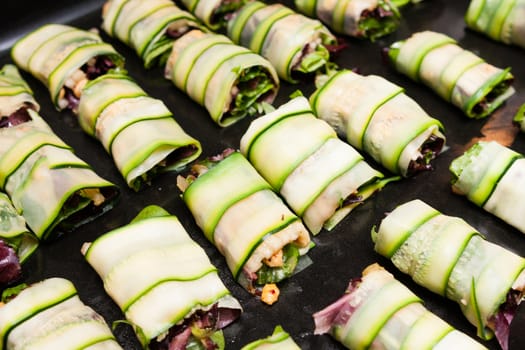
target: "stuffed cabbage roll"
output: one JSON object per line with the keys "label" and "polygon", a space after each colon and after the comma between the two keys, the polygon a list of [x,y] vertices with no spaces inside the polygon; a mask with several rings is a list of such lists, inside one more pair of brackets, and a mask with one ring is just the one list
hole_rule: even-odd
{"label": "stuffed cabbage roll", "polygon": [[372,238],[375,243],[375,250],[380,254],[390,259],[399,270],[410,275],[414,281],[432,291],[448,298],[458,303],[463,313],[470,322],[477,327],[478,336],[484,339],[491,339],[495,334],[502,348],[508,349],[509,328],[517,308],[523,297],[525,286],[525,259],[509,250],[488,241],[473,227],[459,217],[447,216],[420,200],[412,200],[397,207],[384,218],[377,229],[372,229]]}
{"label": "stuffed cabbage roll", "polygon": [[17,211],[6,194],[0,192],[0,292],[4,286],[9,285],[21,278],[22,270],[21,266],[31,254],[35,251],[38,246],[38,239],[27,229],[25,219]]}
{"label": "stuffed cabbage roll", "polygon": [[174,119],[172,114],[162,101],[151,97],[128,76],[116,73],[110,73],[99,77],[87,83],[80,98],[78,113],[79,122],[85,132],[90,135],[97,138],[112,157],[116,165],[129,186],[137,191],[150,182],[152,177],[161,172],[180,169],[198,157],[201,152],[201,143],[187,134]]}
{"label": "stuffed cabbage roll", "polygon": [[11,50],[11,55],[14,61],[19,67],[28,72],[41,81],[48,88],[53,102],[58,110],[69,109],[75,111],[78,106],[78,101],[83,88],[87,82],[114,69],[122,68],[125,59],[110,45],[104,42],[96,32],[78,29],[67,25],[57,24],[49,24],[41,27],[23,37],[17,41]]}
{"label": "stuffed cabbage roll", "polygon": [[119,193],[118,187],[97,175],[89,165],[75,155],[72,149],[59,138],[37,112],[38,106],[33,97],[31,91],[14,66],[6,65],[0,72],[0,94],[4,101],[13,101],[11,106],[7,103],[2,106],[2,110],[6,114],[1,116],[0,131],[0,188],[7,193],[18,212],[22,213],[30,229],[41,239],[49,239],[72,230],[111,209]]}
{"label": "stuffed cabbage roll", "polygon": [[262,301],[271,304],[277,300],[279,291],[276,283],[291,276],[298,265],[300,259],[310,247],[310,235],[299,218],[290,211],[269,185],[257,172],[241,153],[227,150],[222,154],[211,158],[192,167],[192,173],[185,178],[179,176],[178,185],[182,192],[183,199],[207,239],[214,244],[224,257],[235,280],[251,293],[261,296]]}
{"label": "stuffed cabbage roll", "polygon": [[264,103],[272,103],[279,89],[279,79],[273,67],[267,60],[245,48],[234,44],[225,36],[212,33],[205,33],[199,30],[193,30],[182,37],[175,42],[166,66],[165,75],[166,79],[172,80],[176,86],[187,94],[195,101],[206,108],[214,122],[223,127],[233,124],[248,115],[253,115],[260,112]]}
{"label": "stuffed cabbage roll", "polygon": [[408,177],[420,171],[431,169],[431,162],[443,149],[446,141],[441,122],[431,117],[413,100],[404,93],[404,89],[376,75],[363,76],[348,70],[342,70],[324,79],[310,98],[310,102],[316,115],[334,127],[338,134],[356,148],[367,153],[380,164],[393,173]]}
{"label": "stuffed cabbage roll", "polygon": [[109,0],[104,4],[102,15],[103,19],[102,28],[109,35],[118,39],[134,49],[143,61],[146,69],[156,65],[163,65],[166,61],[174,41],[181,36],[192,29],[203,27],[193,15],[180,9],[170,0]]}
{"label": "stuffed cabbage roll", "polygon": [[398,8],[389,0],[295,0],[295,5],[299,11],[311,17],[317,17],[331,29],[337,33],[344,34],[358,38],[365,38],[374,41],[379,38],[393,32],[398,28],[400,21],[400,14]]}
{"label": "stuffed cabbage roll", "polygon": [[495,40],[508,44],[513,44],[525,48],[525,1],[520,0],[487,1],[483,0],[471,0],[465,16],[466,23],[469,28],[482,33]]}
{"label": "stuffed cabbage roll", "polygon": [[313,315],[316,328],[314,334],[330,334],[347,348],[355,350],[360,349],[396,349],[477,350],[487,349],[486,347],[459,331],[425,308],[421,299],[417,296],[382,267],[377,264],[372,264],[363,270],[362,277],[351,280],[344,295],[340,299]]}
{"label": "stuffed cabbage roll", "polygon": [[273,333],[269,336],[265,338],[254,341],[242,347],[241,350],[255,350],[259,349],[264,350],[300,350],[300,348],[295,342],[291,336],[280,326],[276,326]]}
{"label": "stuffed cabbage roll", "polygon": [[354,208],[363,202],[376,191],[382,188],[389,180],[382,180],[383,175],[368,165],[361,155],[351,146],[338,138],[335,131],[324,121],[315,117],[307,99],[301,96],[293,99],[276,110],[253,121],[240,141],[240,150],[259,172],[285,200],[297,215],[301,217],[312,234],[317,234],[324,227],[331,229]]}
{"label": "stuffed cabbage roll", "polygon": [[15,291],[9,300],[4,300],[5,304],[0,303],[0,349],[4,350],[27,349],[78,349],[101,350],[122,350],[102,316],[81,301],[74,286],[70,281],[63,278],[53,277],[30,285]]}
{"label": "stuffed cabbage roll", "polygon": [[274,4],[268,5],[259,1],[252,1],[243,6],[228,23],[227,35],[236,43],[246,47],[268,59],[275,68],[280,77],[288,82],[295,83],[299,82],[298,77],[313,74],[324,69],[330,60],[330,49],[337,44],[337,40],[321,22],[304,16],[281,4]]}
{"label": "stuffed cabbage roll", "polygon": [[239,317],[242,310],[240,305],[224,285],[218,275],[218,271],[211,263],[205,252],[188,234],[176,216],[171,215],[159,206],[149,206],[142,210],[131,223],[104,234],[91,243],[86,243],[81,249],[87,261],[101,277],[106,291],[122,310],[144,348],[151,349],[224,349],[224,340],[222,329]]}
{"label": "stuffed cabbage roll", "polygon": [[444,99],[461,109],[465,115],[471,118],[482,118],[489,115],[506,101],[515,91],[512,85],[514,78],[510,72],[510,68],[501,69],[488,63],[472,52],[461,48],[454,39],[444,34],[430,31],[417,32],[405,40],[393,43],[387,50],[389,58],[395,69],[416,81],[420,81],[432,89]]}
{"label": "stuffed cabbage roll", "polygon": [[207,26],[213,30],[218,30],[224,28],[234,12],[245,4],[252,0],[181,0],[188,10],[194,14],[198,18]]}
{"label": "stuffed cabbage roll", "polygon": [[470,201],[525,233],[525,205],[522,200],[525,196],[525,159],[523,155],[494,141],[489,142],[481,141],[472,146],[462,155],[453,160],[450,166],[452,177],[452,188],[453,192],[467,197]]}

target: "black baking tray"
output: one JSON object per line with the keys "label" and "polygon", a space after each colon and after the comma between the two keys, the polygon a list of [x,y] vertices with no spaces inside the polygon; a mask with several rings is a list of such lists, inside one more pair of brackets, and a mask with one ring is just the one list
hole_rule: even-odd
{"label": "black baking tray", "polygon": [[[100,278],[83,259],[79,249],[83,242],[90,241],[110,230],[126,224],[146,205],[157,204],[178,216],[192,237],[203,246],[213,262],[219,269],[221,278],[242,304],[244,312],[240,319],[225,330],[227,349],[237,349],[249,342],[269,335],[279,323],[303,349],[342,349],[329,335],[313,336],[314,324],[311,315],[341,296],[351,278],[358,276],[367,265],[378,261],[424,300],[426,307],[463,332],[475,337],[475,327],[466,321],[457,305],[424,289],[396,270],[390,262],[374,252],[369,231],[395,206],[418,197],[446,214],[462,217],[490,240],[525,256],[525,235],[470,203],[464,198],[451,193],[448,165],[477,139],[495,139],[525,154],[525,136],[511,121],[520,104],[525,103],[525,50],[492,41],[466,28],[463,18],[469,1],[447,0],[429,0],[403,8],[401,26],[396,32],[373,43],[344,37],[347,47],[334,58],[341,67],[356,69],[363,74],[378,74],[404,87],[408,95],[413,98],[430,114],[443,122],[449,149],[434,162],[434,170],[390,184],[349,215],[331,232],[323,231],[313,239],[317,246],[309,254],[314,264],[281,284],[280,300],[272,306],[264,305],[234,282],[222,256],[203,236],[181,199],[176,184],[177,173],[162,174],[149,187],[137,193],[128,188],[108,155],[99,142],[83,133],[74,115],[68,112],[57,112],[52,105],[47,91],[42,84],[27,74],[23,74],[34,91],[41,108],[41,114],[63,140],[71,145],[79,156],[92,165],[99,174],[121,187],[121,198],[115,208],[100,218],[53,242],[43,244],[24,266],[24,282],[32,282],[55,276],[67,278],[75,284],[83,301],[101,313],[109,323],[123,318],[122,313],[105,293]],[[490,117],[482,120],[473,120],[465,117],[460,110],[442,100],[429,89],[397,73],[382,60],[381,49],[396,40],[402,39],[417,31],[427,29],[443,32],[458,40],[460,45],[471,50],[498,67],[512,67],[517,93]],[[102,33],[103,37],[126,57],[128,73],[151,95],[163,100],[186,131],[201,141],[204,157],[216,154],[228,147],[238,148],[240,138],[251,120],[246,119],[230,127],[220,128],[211,121],[206,111],[191,100],[163,77],[162,68],[146,70],[133,51]],[[86,29],[100,26],[101,0],[77,1],[57,0],[50,2],[19,0],[7,2],[0,16],[0,64],[11,63],[9,51],[15,39],[45,23],[67,23]],[[510,339],[510,349],[525,349],[525,305],[521,306],[512,325]],[[312,81],[297,85],[283,84],[274,105],[278,106],[288,100],[290,94],[299,88],[307,97],[315,89]],[[119,325],[115,330],[116,338],[125,349],[141,349],[129,325]],[[497,341],[483,342],[489,349],[499,349]],[[282,1],[292,7],[292,1]],[[371,160],[371,164],[386,172]]]}

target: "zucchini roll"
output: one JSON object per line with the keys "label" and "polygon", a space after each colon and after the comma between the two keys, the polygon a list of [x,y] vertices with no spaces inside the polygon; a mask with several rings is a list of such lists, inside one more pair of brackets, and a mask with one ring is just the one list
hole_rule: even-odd
{"label": "zucchini roll", "polygon": [[252,0],[181,0],[188,10],[190,11],[208,27],[213,30],[218,30],[224,28],[234,12],[243,6],[243,5]]}
{"label": "zucchini roll", "polygon": [[493,39],[508,44],[513,44],[525,48],[525,1],[520,0],[487,1],[483,0],[471,0],[465,16],[466,23],[469,28],[484,34]]}
{"label": "zucchini roll", "polygon": [[186,93],[195,101],[206,108],[214,122],[223,127],[232,124],[248,115],[252,115],[259,112],[263,103],[272,103],[279,89],[279,79],[273,67],[267,60],[245,48],[234,44],[226,36],[210,33],[205,33],[199,30],[193,30],[183,36],[175,42],[166,66],[165,77],[173,82],[178,88]]}
{"label": "zucchini roll", "polygon": [[413,100],[405,94],[403,88],[392,83],[381,77],[373,75],[363,76],[347,70],[342,70],[329,77],[310,97],[310,102],[317,116],[326,121],[335,128],[338,134],[359,150],[363,150],[392,173],[408,177],[420,171],[431,169],[431,161],[443,150],[445,143],[442,124],[437,120],[431,117]]}
{"label": "zucchini roll", "polygon": [[301,217],[312,234],[317,234],[324,226],[330,230],[353,209],[386,184],[387,180],[381,181],[383,175],[369,166],[360,154],[351,146],[338,138],[333,128],[323,120],[316,118],[306,98],[301,96],[293,99],[276,110],[253,121],[240,141],[240,150],[256,169],[285,200],[297,215]]}
{"label": "zucchini roll", "polygon": [[18,212],[22,213],[30,229],[41,239],[54,238],[64,232],[70,231],[112,208],[113,204],[119,193],[119,188],[96,174],[91,167],[73,153],[72,149],[55,134],[35,109],[38,105],[34,100],[31,91],[14,66],[7,65],[0,72],[0,85],[7,79],[11,85],[0,86],[0,92],[2,99],[14,102],[11,107],[4,105],[1,110],[7,114],[1,117],[0,134],[0,188],[8,194]]}
{"label": "zucchini roll", "polygon": [[93,80],[86,84],[80,99],[78,111],[79,123],[87,134],[97,138],[111,156],[129,186],[137,191],[156,174],[160,172],[179,169],[198,157],[201,152],[201,146],[199,142],[187,134],[174,119],[172,114],[162,101],[148,96],[129,76],[117,73],[108,73]]}
{"label": "zucchini roll", "polygon": [[250,343],[242,347],[241,350],[255,350],[259,349],[266,350],[300,350],[300,348],[295,342],[291,336],[279,325],[274,328],[273,334],[265,338],[257,340]]}
{"label": "zucchini roll", "polygon": [[416,81],[420,81],[432,89],[444,99],[461,109],[465,115],[471,118],[482,118],[489,115],[509,98],[515,91],[512,85],[514,79],[509,68],[501,69],[486,62],[481,58],[473,53],[460,47],[454,39],[444,34],[430,31],[422,31],[414,34],[406,40],[395,42],[387,50],[387,54],[395,69]]}
{"label": "zucchini roll", "polygon": [[487,348],[465,334],[455,329],[449,324],[425,308],[421,299],[382,267],[377,264],[372,264],[363,270],[362,277],[351,280],[344,295],[340,299],[313,315],[315,326],[314,334],[330,334],[347,348],[355,350],[364,349],[393,349],[480,350]]}
{"label": "zucchini roll", "polygon": [[178,8],[171,0],[108,0],[104,5],[102,15],[103,19],[102,28],[109,35],[118,39],[134,49],[143,61],[146,69],[156,65],[164,65],[166,61],[174,41],[185,33],[192,29],[204,27],[191,14]]}
{"label": "zucchini roll", "polygon": [[102,316],[81,301],[73,284],[68,280],[62,278],[52,277],[25,287],[3,305],[0,304],[0,349],[4,350],[27,349],[61,349],[122,350]]}
{"label": "zucchini roll", "polygon": [[150,206],[143,209],[131,223],[102,235],[93,242],[83,244],[82,251],[87,261],[101,277],[106,291],[121,309],[145,349],[198,349],[205,348],[224,349],[224,338],[221,330],[241,315],[241,306],[224,285],[218,275],[217,269],[211,263],[203,248],[193,241],[177,218],[158,206]]}
{"label": "zucchini roll", "polygon": [[11,284],[16,281],[21,277],[22,269],[21,264],[35,251],[38,246],[38,239],[27,229],[25,219],[17,211],[12,204],[8,196],[4,193],[0,193],[0,285],[0,292],[3,286]]}
{"label": "zucchini roll", "polygon": [[414,281],[432,291],[448,298],[458,303],[463,313],[470,322],[477,327],[478,335],[483,339],[490,339],[495,334],[503,349],[507,349],[510,324],[524,293],[525,283],[525,259],[506,249],[488,241],[473,227],[460,218],[445,215],[420,200],[413,200],[397,207],[383,219],[378,229],[372,229],[372,238],[375,243],[375,250],[380,254],[390,259],[399,270],[410,275]]}
{"label": "zucchini roll", "polygon": [[297,83],[300,76],[318,72],[326,66],[330,59],[329,48],[337,44],[337,40],[321,22],[304,16],[281,4],[268,5],[259,1],[252,1],[243,6],[228,23],[228,35],[234,42],[246,47],[268,59],[275,68],[282,79],[292,83]]}
{"label": "zucchini roll", "polygon": [[398,8],[389,0],[295,0],[295,5],[299,11],[311,17],[317,17],[331,29],[336,33],[345,34],[353,37],[374,40],[393,32],[398,28],[400,21],[400,14]]}
{"label": "zucchini roll", "polygon": [[227,150],[221,154],[192,167],[193,173],[184,178],[179,176],[178,185],[183,193],[182,197],[207,239],[214,244],[224,257],[236,281],[251,293],[261,296],[262,301],[271,304],[277,300],[279,290],[275,284],[290,276],[296,268],[301,256],[310,248],[310,235],[299,218],[293,214],[267,183],[257,172],[241,153]]}
{"label": "zucchini roll", "polygon": [[453,160],[450,166],[452,177],[452,192],[465,196],[473,203],[496,216],[525,233],[525,205],[522,200],[525,195],[525,160],[524,156],[494,141],[488,142],[480,141],[469,148],[464,154]]}
{"label": "zucchini roll", "polygon": [[88,81],[106,73],[110,70],[123,67],[124,59],[111,45],[104,43],[97,33],[59,24],[49,24],[41,27],[18,40],[11,50],[11,55],[14,61],[19,67],[28,72],[41,81],[48,88],[53,102],[58,110],[69,109],[75,111],[83,88]]}

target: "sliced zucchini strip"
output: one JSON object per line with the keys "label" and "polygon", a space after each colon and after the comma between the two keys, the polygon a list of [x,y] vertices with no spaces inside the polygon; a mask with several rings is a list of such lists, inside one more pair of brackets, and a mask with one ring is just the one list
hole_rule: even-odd
{"label": "sliced zucchini strip", "polygon": [[363,76],[348,70],[342,70],[327,79],[310,97],[310,102],[316,115],[334,127],[338,134],[356,148],[367,153],[392,173],[408,177],[419,171],[431,168],[430,162],[442,151],[445,145],[445,138],[442,124],[437,120],[431,117],[413,100],[404,94],[403,89],[381,77],[373,75]]}
{"label": "sliced zucchini strip", "polygon": [[495,141],[480,141],[472,146],[460,156],[453,160],[450,166],[452,177],[452,188],[453,192],[467,197],[470,201],[525,233],[525,219],[523,215],[525,207],[521,200],[525,194],[525,160],[523,155],[504,146]]}
{"label": "sliced zucchini strip", "polygon": [[[372,235],[376,251],[387,256],[379,247],[398,246],[389,258],[399,270],[410,275],[417,283],[458,303],[467,319],[478,328],[478,336],[489,340],[494,334],[494,318],[507,299],[507,294],[514,290],[522,293],[523,286],[519,286],[516,282],[524,272],[525,259],[502,247],[485,240],[477,230],[460,218],[444,215],[420,200],[412,200],[397,207],[382,221],[377,231],[373,230]],[[503,344],[507,340],[497,339]],[[402,241],[400,245],[391,243]]]}
{"label": "sliced zucchini strip", "polygon": [[215,305],[236,310],[240,316],[241,306],[224,285],[218,275],[217,269],[212,265],[204,250],[189,236],[177,217],[165,213],[164,215],[150,214],[164,209],[155,206],[145,208],[131,223],[106,233],[91,243],[87,243],[83,246],[82,251],[87,261],[101,277],[106,291],[121,309],[135,330],[140,341],[144,347],[165,337],[172,327],[179,325],[196,313],[209,310]]}
{"label": "sliced zucchini strip", "polygon": [[[28,102],[21,103],[17,98],[10,99],[14,104],[10,110],[19,109],[7,118],[16,118],[0,129],[0,186],[9,196],[18,212],[22,213],[30,229],[41,239],[53,238],[64,232],[69,231],[103,213],[111,208],[119,192],[116,186],[96,174],[89,165],[75,155],[70,147],[59,138],[33,108],[35,104],[30,90],[20,91],[21,96],[31,96]],[[11,66],[13,70],[10,77],[16,87],[21,87],[25,84],[15,67]],[[6,90],[0,88],[0,93]]]}
{"label": "sliced zucchini strip", "polygon": [[81,301],[73,284],[66,279],[53,277],[33,284],[24,289],[15,297],[0,308],[0,349],[55,349],[63,347],[66,343],[69,347],[78,349],[103,343],[106,349],[122,349],[115,339],[104,319],[95,311]]}
{"label": "sliced zucchini strip", "polygon": [[295,7],[301,12],[310,17],[318,18],[320,20],[336,33],[345,34],[353,37],[369,39],[373,41],[381,37],[393,32],[398,28],[400,21],[400,14],[398,8],[389,0],[341,0],[337,1],[329,0],[294,0]]}
{"label": "sliced zucchini strip", "polygon": [[172,114],[162,101],[149,96],[128,76],[121,74],[106,74],[89,82],[85,87],[80,99],[78,116],[80,124],[86,133],[97,138],[111,156],[123,176],[130,187],[137,190],[150,180],[152,176],[159,172],[180,169],[199,156],[202,149],[199,141],[187,134],[174,119]]}
{"label": "sliced zucchini strip", "polygon": [[444,99],[461,109],[465,115],[471,118],[482,118],[488,116],[508,99],[515,92],[512,86],[513,76],[510,72],[510,68],[501,69],[486,62],[481,58],[473,53],[460,47],[454,39],[444,34],[430,31],[417,32],[405,40],[393,43],[389,48],[388,55],[394,67],[400,72],[416,81],[420,81],[432,89]]}
{"label": "sliced zucchini strip", "polygon": [[229,19],[233,14],[237,10],[250,1],[251,0],[181,0],[183,5],[209,28],[215,31],[222,29],[226,26]]}
{"label": "sliced zucchini strip", "polygon": [[465,20],[468,27],[493,39],[508,44],[516,45],[525,48],[525,1],[520,0],[487,1],[483,0],[471,0],[465,16]]}
{"label": "sliced zucchini strip", "polygon": [[203,231],[208,240],[212,242],[223,255],[235,279],[250,291],[253,291],[252,280],[257,272],[263,267],[265,259],[269,260],[286,246],[291,244],[301,249],[309,247],[310,241],[309,234],[297,216],[290,211],[283,202],[273,191],[270,186],[257,172],[241,153],[235,151],[193,180],[184,191],[182,197],[195,219],[197,224]]}
{"label": "sliced zucchini strip", "polygon": [[234,42],[246,47],[261,55],[270,61],[281,78],[292,83],[298,83],[298,75],[314,73],[324,68],[330,59],[330,53],[327,47],[336,43],[336,39],[320,21],[312,19],[300,14],[281,4],[274,4],[268,5],[258,1],[251,1],[242,7],[228,23],[228,35]]}
{"label": "sliced zucchini strip", "polygon": [[375,191],[362,191],[372,186],[379,190],[385,183],[380,181],[383,175],[369,166],[360,154],[348,144],[338,139],[335,131],[324,121],[315,117],[307,99],[301,96],[293,99],[272,112],[253,121],[240,141],[240,150],[260,173],[285,200],[297,215],[301,216],[310,231],[314,234],[319,233],[325,223],[329,221],[340,211],[344,211],[346,216],[357,204],[362,202]]}
{"label": "sliced zucchini strip", "polygon": [[[86,81],[105,73],[112,68],[121,68],[124,63],[124,58],[110,45],[106,43],[95,33],[60,24],[49,24],[41,27],[18,40],[11,50],[11,56],[17,65],[37,78],[48,88],[53,102],[58,109],[75,108],[69,106],[69,99],[80,96],[81,90]],[[70,90],[73,95],[68,96],[66,89]]]}
{"label": "sliced zucchini strip", "polygon": [[[372,264],[363,271],[362,277],[351,280],[345,293],[340,299],[313,315],[315,326],[314,334],[323,334],[328,333],[349,349],[441,349],[456,349],[487,349],[465,334],[460,332],[425,308],[421,300],[405,286],[382,267],[377,264]],[[453,338],[455,343],[451,347],[449,337]]]}
{"label": "sliced zucchini strip", "polygon": [[222,35],[193,30],[176,41],[166,66],[165,77],[173,82],[177,87],[202,106],[206,108],[214,122],[223,127],[233,124],[248,115],[253,115],[259,112],[263,103],[272,103],[279,89],[279,79],[273,67],[267,60],[245,48],[234,44],[226,37]]}
{"label": "sliced zucchini strip", "polygon": [[204,28],[193,15],[178,8],[171,0],[108,0],[103,7],[103,19],[102,28],[109,35],[118,39],[134,49],[143,61],[146,68],[150,68],[156,65],[163,65],[166,61],[174,41],[192,28]]}
{"label": "sliced zucchini strip", "polygon": [[300,348],[295,342],[291,336],[282,328],[283,327],[279,325],[274,328],[273,334],[265,338],[257,340],[243,346],[240,350],[255,350],[259,349],[264,350],[300,350]]}
{"label": "sliced zucchini strip", "polygon": [[9,198],[5,193],[0,192],[0,241],[3,241],[14,249],[21,264],[35,251],[38,246],[38,240],[36,236],[30,232],[26,226],[26,222],[23,216],[19,214]]}

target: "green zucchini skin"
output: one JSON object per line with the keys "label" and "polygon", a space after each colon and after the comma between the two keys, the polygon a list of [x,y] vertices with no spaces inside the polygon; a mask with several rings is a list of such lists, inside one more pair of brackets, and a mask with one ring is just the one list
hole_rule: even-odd
{"label": "green zucchini skin", "polygon": [[69,280],[55,277],[46,279],[31,285],[22,290],[19,294],[0,308],[0,350],[23,349],[61,348],[66,344],[72,348],[79,349],[83,348],[115,350],[122,349],[115,338],[102,316],[81,301],[73,284]]}
{"label": "green zucchini skin", "polygon": [[300,220],[284,203],[240,152],[233,152],[196,178],[190,176],[191,182],[185,189],[180,187],[183,192],[182,197],[197,223],[208,240],[213,243],[225,258],[233,277],[250,292],[255,293],[256,286],[252,278],[263,266],[263,260],[269,259],[289,244],[297,246],[304,255],[310,246],[309,233]]}
{"label": "green zucchini skin", "polygon": [[225,28],[227,24],[229,16],[251,0],[232,0],[234,1],[226,0],[181,0],[182,4],[201,21],[209,28],[214,31],[218,31]]}
{"label": "green zucchini skin", "polygon": [[273,334],[265,338],[257,340],[243,346],[240,350],[255,350],[259,349],[264,350],[300,350],[300,348],[295,342],[291,336],[282,328],[283,327],[279,325],[274,328]]}
{"label": "green zucchini skin", "polygon": [[323,334],[328,333],[348,348],[353,350],[370,349],[439,349],[476,350],[487,349],[483,345],[459,331],[424,307],[422,300],[382,267],[377,264],[372,264],[363,271],[362,277],[351,280],[345,293],[340,299],[313,315],[316,327],[313,334]]}
{"label": "green zucchini skin", "polygon": [[[483,339],[489,339],[493,336],[494,318],[500,311],[507,299],[507,294],[512,291],[522,294],[524,287],[522,283],[525,265],[525,259],[506,249],[488,241],[473,227],[460,218],[445,215],[422,201],[416,199],[398,206],[383,219],[378,228],[371,230],[376,252],[389,258],[400,271],[408,274],[419,284],[458,303],[466,318],[477,327],[478,335]],[[504,349],[508,339],[498,339]]]}
{"label": "green zucchini skin", "polygon": [[192,29],[198,28],[202,29],[206,28],[191,14],[177,7],[172,1],[166,0],[108,0],[103,7],[102,16],[103,20],[102,27],[107,34],[118,39],[135,50],[143,61],[145,69],[165,64],[173,43],[179,36]]}
{"label": "green zucchini skin", "polygon": [[[228,126],[247,116],[258,113],[262,103],[272,103],[279,89],[279,79],[273,66],[264,58],[243,47],[236,45],[224,35],[203,32],[199,30],[193,30],[182,37],[175,42],[165,70],[165,77],[173,82],[177,87],[202,106],[206,108],[214,122],[223,127]],[[253,92],[258,93],[242,108],[234,109],[237,102],[236,96],[248,95]],[[255,88],[249,81],[242,83],[244,77],[255,71],[260,72],[259,76],[255,78],[257,83]],[[265,90],[259,91],[259,86],[265,86]]]}
{"label": "green zucchini skin", "polygon": [[80,97],[81,87],[91,73],[86,73],[89,66],[93,64],[95,59],[99,57],[110,61],[116,70],[124,66],[124,58],[110,45],[102,41],[98,34],[61,24],[47,24],[31,32],[17,41],[11,49],[11,57],[20,68],[30,73],[38,79],[48,88],[53,102],[58,110],[66,109],[68,101],[65,97],[65,89],[76,90],[75,96]]}
{"label": "green zucchini skin", "polygon": [[[328,123],[315,117],[307,99],[302,96],[293,99],[273,111],[253,121],[241,138],[240,145],[241,152],[284,199],[297,215],[301,217],[311,232],[315,235],[330,221],[331,227],[335,226],[332,219],[338,211],[345,214],[338,216],[337,222],[350,213],[352,209],[386,184],[382,182],[383,174],[369,166],[364,159],[354,148],[338,138],[336,133]],[[358,197],[358,203],[344,204],[346,199],[352,195]],[[375,187],[365,195],[364,188]]]}
{"label": "green zucchini skin", "polygon": [[521,0],[507,0],[494,2],[482,0],[471,0],[465,16],[465,21],[468,27],[489,37],[494,40],[502,42],[506,44],[519,46],[525,49],[525,20],[523,19],[525,14],[525,1]]}
{"label": "green zucchini skin", "polygon": [[[400,14],[398,8],[389,0],[341,0],[337,1],[327,0],[295,0],[294,3],[298,11],[310,17],[318,18],[332,30],[337,33],[374,41],[397,30],[400,22]],[[381,13],[376,18],[373,13]],[[374,21],[368,25],[367,21]]]}
{"label": "green zucchini skin", "polygon": [[460,47],[454,39],[444,34],[430,31],[425,31],[416,33],[404,40],[393,43],[389,49],[388,56],[395,69],[416,81],[422,82],[433,90],[444,99],[462,110],[468,118],[482,118],[486,117],[503,104],[515,91],[512,85],[514,77],[510,72],[510,68],[501,69],[486,62],[480,57],[471,52]]}
{"label": "green zucchini skin", "polygon": [[487,142],[481,141],[473,145],[460,156],[452,161],[449,168],[452,176],[452,189],[454,193],[465,196],[473,203],[503,220],[525,234],[525,221],[523,217],[524,207],[521,200],[525,194],[525,160],[523,155],[494,141]]}
{"label": "green zucchini skin", "polygon": [[234,42],[246,47],[268,59],[275,68],[281,79],[294,83],[298,83],[297,74],[313,74],[323,69],[329,62],[331,56],[326,46],[336,44],[336,38],[320,21],[312,19],[300,14],[281,4],[274,4],[268,5],[258,1],[251,1],[242,7],[228,23],[227,34]]}
{"label": "green zucchini skin", "polygon": [[152,341],[163,338],[172,327],[181,323],[199,310],[208,310],[215,305],[237,310],[239,316],[242,310],[238,301],[232,296],[219,277],[217,269],[210,261],[203,248],[198,245],[189,235],[176,216],[171,215],[158,206],[151,206],[143,209],[131,223],[104,234],[91,243],[87,243],[81,248],[86,260],[101,277],[106,291],[119,306],[134,329],[139,340],[146,349]]}
{"label": "green zucchini skin", "polygon": [[[120,190],[113,184],[97,175],[89,165],[75,155],[70,147],[57,136],[34,108],[39,105],[34,100],[31,90],[25,89],[26,85],[15,66],[5,66],[0,75],[5,78],[0,80],[0,93],[4,98],[9,97],[13,104],[8,110],[26,112],[27,122],[0,129],[0,187],[10,198],[17,211],[22,213],[29,227],[40,240],[53,239],[65,232],[70,231],[112,208]],[[7,95],[6,86],[14,86],[20,89],[15,95]]]}
{"label": "green zucchini skin", "polygon": [[202,150],[200,142],[186,133],[176,121],[170,111],[161,100],[150,97],[127,75],[115,73],[108,73],[89,82],[84,88],[80,100],[78,114],[79,122],[86,133],[98,139],[110,155],[130,188],[138,190],[148,183],[155,174],[162,172],[180,169],[198,157]]}
{"label": "green zucchini skin", "polygon": [[430,163],[445,147],[446,140],[441,122],[431,117],[413,100],[405,94],[403,88],[392,83],[381,77],[373,75],[363,76],[348,70],[341,70],[325,79],[309,98],[313,110],[317,116],[332,125],[339,135],[357,149],[366,153],[392,173],[407,177],[418,171],[430,168]]}

